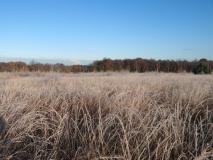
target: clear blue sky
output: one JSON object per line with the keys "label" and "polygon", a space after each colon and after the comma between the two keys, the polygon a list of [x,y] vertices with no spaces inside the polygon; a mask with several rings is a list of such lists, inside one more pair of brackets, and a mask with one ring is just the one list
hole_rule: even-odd
{"label": "clear blue sky", "polygon": [[89,60],[100,59],[104,57],[117,58],[134,58],[136,57],[162,59],[192,59],[204,57],[205,58],[213,59],[213,0],[0,0],[0,57],[44,58],[77,59]]}

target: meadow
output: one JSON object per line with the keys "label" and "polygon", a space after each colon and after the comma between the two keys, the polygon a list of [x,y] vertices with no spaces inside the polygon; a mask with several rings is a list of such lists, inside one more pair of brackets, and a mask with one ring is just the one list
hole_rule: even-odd
{"label": "meadow", "polygon": [[202,160],[213,159],[213,75],[195,75],[187,73],[92,73],[73,74],[52,73],[21,73],[0,73],[0,159],[5,160],[72,160],[153,160]]}

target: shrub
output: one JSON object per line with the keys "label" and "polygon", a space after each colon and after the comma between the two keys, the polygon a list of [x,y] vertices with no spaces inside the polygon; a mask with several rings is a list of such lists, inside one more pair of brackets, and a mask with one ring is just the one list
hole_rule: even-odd
{"label": "shrub", "polygon": [[210,74],[211,73],[211,69],[208,64],[208,62],[206,62],[200,61],[193,69],[193,73],[196,74]]}

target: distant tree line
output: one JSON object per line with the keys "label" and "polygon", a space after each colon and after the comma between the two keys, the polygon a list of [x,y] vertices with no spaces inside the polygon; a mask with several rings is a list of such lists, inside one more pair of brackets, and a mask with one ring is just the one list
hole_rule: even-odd
{"label": "distant tree line", "polygon": [[132,59],[125,59],[121,60],[119,59],[113,60],[108,58],[104,58],[103,60],[94,61],[92,64],[86,65],[67,65],[56,63],[58,64],[51,64],[33,63],[27,64],[23,62],[0,62],[0,72],[19,72],[21,71],[26,72],[24,71],[35,72],[39,71],[42,72],[51,72],[49,71],[58,72],[64,72],[68,73],[71,72],[75,73],[80,72],[96,72],[117,71],[121,71],[138,72],[142,73],[143,72],[172,72],[176,73],[181,72],[192,72],[196,74],[203,73],[210,73],[213,69],[213,61],[212,61],[205,59],[200,59],[199,61],[195,60],[196,61],[176,60],[178,61],[170,60],[164,60],[144,59],[140,58]]}

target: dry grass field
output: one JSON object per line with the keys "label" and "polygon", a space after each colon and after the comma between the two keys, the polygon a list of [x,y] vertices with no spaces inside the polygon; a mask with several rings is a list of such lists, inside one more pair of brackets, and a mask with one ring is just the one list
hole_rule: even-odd
{"label": "dry grass field", "polygon": [[213,75],[174,74],[154,73],[136,74],[138,73],[102,73],[84,74],[28,73],[0,73],[0,120],[0,159],[5,160],[72,160],[143,160],[202,160],[213,159]]}

